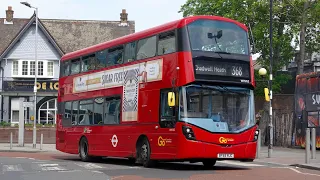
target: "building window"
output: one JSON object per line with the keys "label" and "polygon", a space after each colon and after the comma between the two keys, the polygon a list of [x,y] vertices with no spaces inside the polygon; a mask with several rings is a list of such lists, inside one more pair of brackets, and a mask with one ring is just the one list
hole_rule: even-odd
{"label": "building window", "polygon": [[[16,78],[34,78],[34,77],[36,73],[36,65],[34,60],[14,60],[16,61],[12,61],[12,76]],[[38,70],[38,76],[41,76],[41,78],[52,78],[54,75],[54,61],[40,60],[39,59],[37,68]]]}
{"label": "building window", "polygon": [[13,61],[13,75],[16,75],[14,76],[18,75],[19,69],[19,62],[17,61]]}
{"label": "building window", "polygon": [[47,73],[48,76],[53,76],[53,62],[48,62]]}
{"label": "building window", "polygon": [[28,75],[28,61],[22,61],[22,75]]}
{"label": "building window", "polygon": [[30,64],[30,75],[33,75],[34,77],[35,73],[35,61],[31,61]]}
{"label": "building window", "polygon": [[43,76],[43,61],[38,61],[38,74],[39,76]]}
{"label": "building window", "polygon": [[40,107],[38,113],[38,123],[45,124],[55,124],[56,122],[57,104],[57,99],[52,99],[43,103]]}

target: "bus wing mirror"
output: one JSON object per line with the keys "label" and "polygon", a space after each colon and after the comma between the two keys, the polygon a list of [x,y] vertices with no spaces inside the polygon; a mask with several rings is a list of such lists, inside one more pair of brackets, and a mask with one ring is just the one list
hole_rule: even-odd
{"label": "bus wing mirror", "polygon": [[222,30],[219,30],[217,34],[217,38],[220,39],[221,38],[223,34],[222,35]]}
{"label": "bus wing mirror", "polygon": [[168,103],[169,107],[171,107],[175,106],[175,93],[173,92],[168,92]]}
{"label": "bus wing mirror", "polygon": [[266,101],[270,101],[269,93],[269,89],[268,88],[264,88],[265,99]]}

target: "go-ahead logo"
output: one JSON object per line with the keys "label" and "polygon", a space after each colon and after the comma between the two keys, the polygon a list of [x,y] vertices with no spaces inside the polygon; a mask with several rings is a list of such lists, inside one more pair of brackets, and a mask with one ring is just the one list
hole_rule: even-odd
{"label": "go-ahead logo", "polygon": [[225,144],[229,142],[233,142],[235,140],[233,138],[229,138],[221,137],[220,136],[219,141],[221,144]]}
{"label": "go-ahead logo", "polygon": [[165,146],[165,144],[166,144],[164,139],[160,136],[159,135],[158,142],[158,146]]}

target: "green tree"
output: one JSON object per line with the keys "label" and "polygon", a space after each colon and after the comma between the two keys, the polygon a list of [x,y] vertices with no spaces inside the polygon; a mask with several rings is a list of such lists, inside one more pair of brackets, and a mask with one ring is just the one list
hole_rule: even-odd
{"label": "green tree", "polygon": [[[318,0],[273,0],[273,49],[273,74],[276,74],[277,71],[289,62],[293,57],[296,49],[299,45],[299,43],[292,45],[293,39],[298,39],[301,28],[302,16],[305,14],[306,18],[306,46],[308,50],[313,52],[317,50],[319,45],[319,33],[314,33],[319,31],[319,21],[317,17],[320,17],[319,9],[320,3]],[[269,11],[270,7],[269,0],[187,0],[187,2],[181,6],[180,12],[182,12],[184,17],[192,15],[214,15],[227,17],[243,23],[252,30],[252,33],[254,37],[256,51],[254,52],[262,55],[257,59],[258,63],[269,71],[269,49],[270,45],[269,38],[270,18]],[[279,92],[281,85],[289,80],[289,75],[274,76],[273,91],[275,93]],[[304,6],[304,1],[310,1],[310,3],[305,10],[306,14],[301,12]]]}

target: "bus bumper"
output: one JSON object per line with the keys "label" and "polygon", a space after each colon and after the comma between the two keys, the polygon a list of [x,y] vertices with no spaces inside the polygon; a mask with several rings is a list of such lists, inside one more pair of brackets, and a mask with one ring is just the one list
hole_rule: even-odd
{"label": "bus bumper", "polygon": [[249,142],[240,144],[230,145],[221,145],[202,142],[196,141],[192,141],[186,140],[186,142],[180,144],[177,155],[177,159],[184,159],[186,160],[191,159],[189,160],[196,159],[205,159],[228,160],[252,161],[254,160],[256,156],[256,152],[257,142]]}

